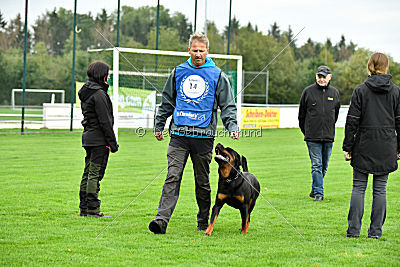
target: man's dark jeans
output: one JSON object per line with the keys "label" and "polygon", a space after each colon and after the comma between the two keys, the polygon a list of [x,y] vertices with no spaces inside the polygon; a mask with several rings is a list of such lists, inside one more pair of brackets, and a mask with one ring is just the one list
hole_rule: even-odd
{"label": "man's dark jeans", "polygon": [[321,195],[319,196],[324,196],[323,179],[327,171],[328,165],[332,150],[333,143],[329,142],[311,142],[307,141],[307,144],[311,161],[312,177],[313,180],[311,192],[316,196]]}
{"label": "man's dark jeans", "polygon": [[[364,197],[368,182],[368,174],[360,172],[354,169],[353,170],[353,186],[348,217],[348,224],[347,235],[354,236],[359,236],[360,234],[361,227],[364,210]],[[371,223],[368,232],[368,236],[378,238],[382,236],[382,227],[384,223],[386,215],[386,189],[388,174],[384,175],[373,175],[373,198],[371,214]]]}

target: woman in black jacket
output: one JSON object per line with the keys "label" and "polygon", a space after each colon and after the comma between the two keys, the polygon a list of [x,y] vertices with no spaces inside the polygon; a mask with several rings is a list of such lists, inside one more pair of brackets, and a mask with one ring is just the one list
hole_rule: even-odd
{"label": "woman in black jacket", "polygon": [[88,80],[78,92],[81,103],[81,107],[84,118],[82,122],[84,129],[82,136],[82,145],[86,151],[85,166],[80,186],[80,216],[104,217],[104,214],[100,212],[100,205],[101,201],[97,198],[100,190],[100,181],[102,180],[107,165],[110,149],[112,153],[119,151],[113,128],[114,121],[112,103],[107,93],[109,85],[107,81],[109,72],[109,67],[105,62],[97,61],[90,64],[87,71]]}
{"label": "woman in black jacket", "polygon": [[346,160],[350,160],[353,168],[353,186],[348,217],[347,237],[359,237],[364,209],[364,196],[368,181],[368,174],[373,174],[373,197],[371,217],[371,222],[368,232],[368,238],[380,238],[382,234],[382,228],[386,215],[386,186],[389,173],[395,171],[398,167],[397,162],[399,158],[400,140],[400,89],[391,80],[392,76],[387,73],[389,66],[389,59],[383,53],[375,53],[370,58],[367,66],[369,75],[365,82],[354,89],[347,117],[345,129],[345,137],[343,143],[343,149]]}

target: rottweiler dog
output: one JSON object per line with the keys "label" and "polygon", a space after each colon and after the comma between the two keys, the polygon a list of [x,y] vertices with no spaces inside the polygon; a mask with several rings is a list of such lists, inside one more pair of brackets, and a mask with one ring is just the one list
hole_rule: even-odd
{"label": "rottweiler dog", "polygon": [[[219,166],[218,172],[219,174],[218,189],[215,204],[212,209],[212,213],[208,227],[204,234],[210,236],[213,230],[218,214],[225,203],[232,207],[240,210],[242,222],[241,223],[241,234],[248,234],[248,229],[250,221],[250,215],[254,207],[260,191],[260,185],[256,177],[252,174],[248,172],[247,160],[243,155],[241,160],[239,155],[236,151],[229,147],[225,148],[222,144],[218,143],[215,149],[216,154],[215,159]],[[239,169],[242,165],[243,172]]]}

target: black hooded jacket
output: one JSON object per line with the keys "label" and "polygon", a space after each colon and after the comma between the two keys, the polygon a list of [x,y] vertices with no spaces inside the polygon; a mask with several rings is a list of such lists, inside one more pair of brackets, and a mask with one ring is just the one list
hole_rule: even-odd
{"label": "black hooded jacket", "polygon": [[108,84],[100,84],[89,79],[81,88],[78,93],[81,104],[82,113],[84,117],[82,124],[84,128],[82,139],[82,146],[98,146],[105,145],[110,146],[111,152],[115,152],[119,149],[117,143],[113,128],[114,121],[112,103],[107,93],[108,88]]}
{"label": "black hooded jacket", "polygon": [[304,135],[304,140],[314,142],[333,142],[335,135],[335,124],[338,118],[340,107],[340,98],[338,90],[332,86],[328,84],[328,86],[321,86],[316,83],[309,86],[304,89],[300,100],[298,117],[300,129]]}
{"label": "black hooded jacket", "polygon": [[369,76],[365,82],[354,89],[347,117],[345,129],[345,137],[343,143],[343,150],[352,153],[351,165],[361,172],[382,175],[395,171],[398,167],[397,162],[397,152],[400,148],[400,89],[391,80],[391,75],[385,74]]}

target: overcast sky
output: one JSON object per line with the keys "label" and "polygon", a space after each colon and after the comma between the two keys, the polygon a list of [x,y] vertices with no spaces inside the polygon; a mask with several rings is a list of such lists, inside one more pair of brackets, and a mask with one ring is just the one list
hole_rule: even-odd
{"label": "overcast sky", "polygon": [[[268,33],[271,24],[277,22],[282,31],[291,26],[294,34],[298,33],[304,26],[305,28],[298,37],[297,45],[301,45],[309,38],[315,41],[325,42],[328,37],[335,44],[339,41],[342,34],[345,36],[347,43],[351,40],[360,47],[389,54],[398,62],[400,62],[400,0],[341,0],[329,1],[307,0],[232,0],[232,15],[238,19],[241,25],[246,25],[249,21],[264,33]],[[73,10],[74,0],[29,0],[28,15],[29,25],[33,24],[37,17],[49,10],[61,7]],[[228,24],[229,8],[229,0],[207,0],[207,20],[215,22],[220,31]],[[117,9],[117,0],[78,0],[77,13],[86,13],[90,11],[95,15],[104,7],[109,13]],[[160,0],[160,3],[173,13],[179,11],[185,14],[193,24],[194,20],[194,0]],[[0,11],[7,20],[15,17],[18,12],[24,17],[24,10],[25,0],[2,0]],[[206,0],[198,0],[197,30],[204,30],[205,10]],[[157,0],[121,0],[121,6],[126,5],[136,7],[148,5],[157,6]]]}

